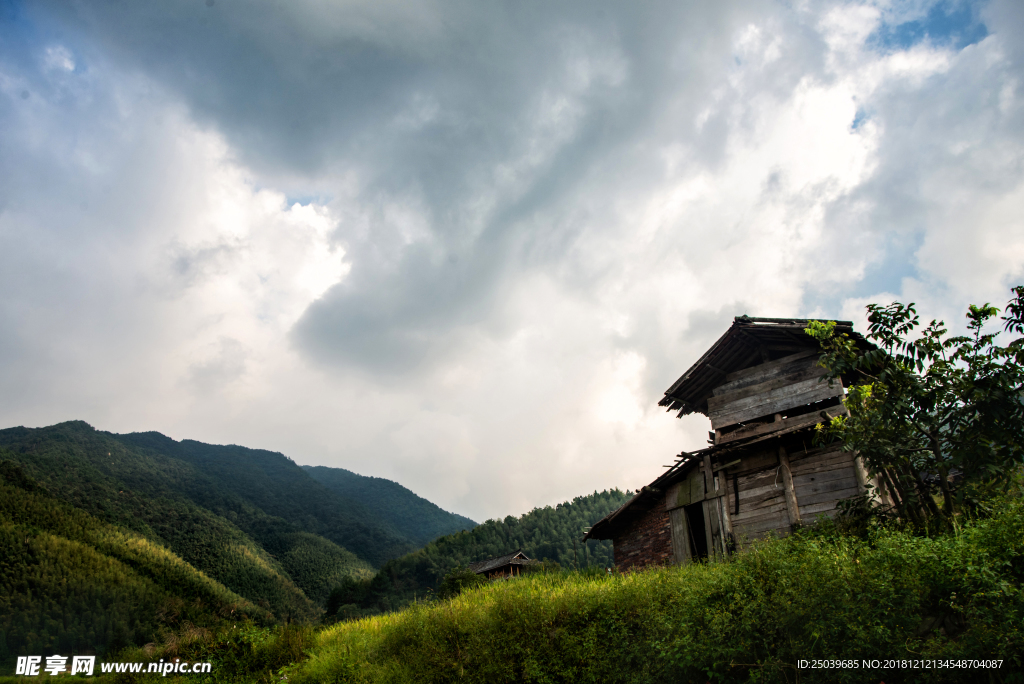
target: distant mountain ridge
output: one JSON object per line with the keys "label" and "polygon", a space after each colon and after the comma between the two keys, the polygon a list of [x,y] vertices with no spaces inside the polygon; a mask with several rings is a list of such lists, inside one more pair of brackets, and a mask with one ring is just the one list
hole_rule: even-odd
{"label": "distant mountain ridge", "polygon": [[446,512],[394,481],[364,477],[340,468],[302,467],[279,452],[174,440],[156,432],[115,434],[99,431],[79,420],[37,429],[20,427],[0,430],[0,668],[23,653],[66,652],[109,654],[127,646],[178,638],[176,634],[228,629],[247,619],[262,624],[317,621],[327,608],[334,616],[389,610],[429,593],[449,569],[522,546],[529,555],[567,565],[600,565],[610,562],[609,543],[574,546],[584,528],[620,504],[626,495],[616,489],[480,525],[467,518]]}
{"label": "distant mountain ridge", "polygon": [[[321,536],[352,552],[377,568],[386,561],[415,549],[417,545],[388,523],[376,519],[370,510],[358,502],[338,495],[308,475],[304,469],[280,453],[232,445],[212,445],[187,439],[178,442],[157,432],[111,435],[116,439],[154,455],[170,456],[185,462],[216,482],[216,492],[196,491],[197,503],[215,509],[226,492],[239,497],[271,516],[282,519],[301,530]],[[254,527],[250,525],[246,531],[261,538],[271,531],[264,526]]]}
{"label": "distant mountain ridge", "polygon": [[366,508],[375,518],[388,524],[413,542],[417,547],[425,545],[439,537],[474,528],[479,524],[467,517],[445,511],[435,504],[419,496],[399,483],[387,479],[360,475],[342,468],[306,465],[301,467],[311,476],[326,487],[345,498],[357,502]]}
{"label": "distant mountain ridge", "polygon": [[[305,528],[301,521],[285,519],[278,510],[265,511],[256,486],[249,496],[224,482],[225,474],[196,464],[197,459],[172,446],[179,444],[162,436],[161,450],[152,449],[157,438],[148,434],[149,447],[136,446],[134,437],[99,432],[81,420],[38,429],[13,428],[0,431],[0,447],[8,459],[56,498],[110,525],[130,531],[167,550],[231,590],[283,619],[314,617],[327,592],[346,576],[371,573],[373,564],[335,542]],[[339,498],[290,465],[320,496],[306,497],[316,505]],[[256,481],[267,478],[265,469],[249,467],[242,460],[236,470],[249,470]],[[413,545],[396,539],[390,549],[393,553]],[[288,461],[279,455],[275,460],[287,470]],[[379,535],[389,541],[394,535],[382,530]]]}
{"label": "distant mountain ridge", "polygon": [[[332,589],[349,577],[368,577],[385,562],[419,548],[425,535],[475,526],[471,520],[445,512],[396,483],[329,468],[318,471],[321,476],[345,481],[340,494],[280,453],[237,446],[217,446],[190,440],[177,441],[156,432],[117,434],[98,431],[80,420],[37,429],[15,428],[0,430],[0,460],[12,480],[7,487],[27,482],[24,496],[47,496],[48,506],[61,506],[109,528],[110,532],[142,540],[153,549],[163,549],[186,567],[207,577],[230,595],[266,613],[269,620],[314,619]],[[388,496],[395,509],[386,511],[380,496]],[[0,525],[15,525],[9,510]],[[360,481],[369,484],[368,491],[359,493]],[[417,519],[403,521],[402,509]],[[74,534],[64,542],[81,544]],[[0,548],[1,558],[15,549]]]}

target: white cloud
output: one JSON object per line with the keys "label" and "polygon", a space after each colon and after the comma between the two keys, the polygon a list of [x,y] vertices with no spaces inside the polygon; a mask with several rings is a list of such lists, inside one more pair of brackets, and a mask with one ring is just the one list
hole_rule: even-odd
{"label": "white cloud", "polygon": [[58,45],[46,48],[43,59],[44,69],[51,70],[74,71],[75,67],[75,63],[72,54],[66,47]]}
{"label": "white cloud", "polygon": [[679,421],[656,406],[661,394],[739,314],[839,316],[861,321],[865,301],[918,300],[920,312],[958,321],[968,300],[1001,302],[1023,274],[1020,65],[1008,30],[961,49],[934,40],[879,50],[873,38],[880,26],[927,16],[931,4],[807,3],[794,8],[737,2],[712,7],[704,3],[608,14],[547,7],[533,12],[423,5],[288,3],[234,13],[224,4],[122,11],[53,9],[36,17],[60,39],[31,50],[32,60],[0,53],[0,140],[9,152],[0,162],[0,413],[4,424],[40,425],[79,417],[109,431],[160,430],[176,437],[277,449],[303,463],[336,465],[397,480],[444,506],[480,519],[503,516],[610,486],[634,488],[649,482],[677,452],[703,446],[708,423],[700,417]]}

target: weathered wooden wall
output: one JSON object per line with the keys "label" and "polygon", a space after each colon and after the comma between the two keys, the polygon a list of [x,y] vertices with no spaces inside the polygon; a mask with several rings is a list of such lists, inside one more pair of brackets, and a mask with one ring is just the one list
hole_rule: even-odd
{"label": "weathered wooden wall", "polygon": [[[688,477],[668,489],[661,503],[635,515],[620,531],[614,540],[615,565],[621,570],[657,565],[689,562],[691,554],[688,534],[704,534],[711,555],[718,553],[720,537],[730,529],[735,543],[741,548],[755,539],[769,534],[788,535],[794,523],[811,524],[817,517],[835,515],[838,502],[862,492],[853,455],[836,447],[806,449],[802,438],[785,445],[772,439],[747,450],[731,452],[722,456],[723,461],[739,460],[738,464],[717,472],[710,483],[704,476],[704,464],[695,464]],[[684,506],[702,502],[706,525],[704,529],[687,528]],[[786,467],[793,497],[787,502]]]}
{"label": "weathered wooden wall", "polygon": [[[784,484],[776,449],[764,447],[742,457],[741,464],[728,472],[730,501],[734,508],[730,511],[734,536],[737,544],[741,545],[770,531],[782,534],[788,533],[790,525],[785,498]],[[737,488],[739,494],[737,511],[735,495]]]}
{"label": "weathered wooden wall", "polygon": [[790,409],[843,395],[842,386],[837,381],[830,385],[822,379],[826,370],[818,365],[818,354],[812,351],[798,354],[731,373],[726,375],[724,383],[713,390],[713,396],[708,398],[708,415],[715,430],[784,412]]}
{"label": "weathered wooden wall", "polygon": [[[777,449],[768,448],[743,458],[740,466],[730,470],[730,495],[738,484],[739,502],[738,512],[731,511],[733,532],[740,545],[771,532],[783,536],[789,533],[791,522],[786,502],[782,468]],[[788,455],[800,524],[810,524],[820,515],[834,515],[838,501],[857,495],[861,492],[852,454],[832,447],[824,449],[792,450]]]}
{"label": "weathered wooden wall", "polygon": [[798,452],[791,454],[791,464],[796,495],[800,506],[801,522],[807,525],[820,515],[833,515],[836,511],[836,505],[840,500],[855,496],[861,493],[856,474],[853,453],[841,451],[837,446],[824,449],[817,449],[804,453]]}

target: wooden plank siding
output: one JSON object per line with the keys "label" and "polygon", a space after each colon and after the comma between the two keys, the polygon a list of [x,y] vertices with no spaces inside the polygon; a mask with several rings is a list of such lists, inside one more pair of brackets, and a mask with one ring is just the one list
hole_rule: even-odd
{"label": "wooden plank siding", "polygon": [[746,368],[726,374],[723,383],[718,385],[712,390],[712,394],[716,396],[734,391],[752,385],[764,382],[774,375],[787,374],[784,368],[802,360],[816,359],[819,353],[815,350],[807,350],[772,361]]}
{"label": "wooden plank siding", "polygon": [[798,354],[796,359],[785,363],[771,362],[740,372],[757,371],[744,377],[725,384],[714,390],[714,396],[708,398],[708,415],[715,430],[762,417],[769,416],[800,406],[843,395],[842,383],[833,382],[831,386],[823,378],[825,370],[817,365],[817,356],[803,356]]}
{"label": "wooden plank siding", "polygon": [[802,516],[808,516],[803,522],[808,523],[820,515],[834,515],[838,501],[860,494],[861,490],[857,477],[853,454],[834,447],[810,452],[806,455],[795,454],[792,466],[794,485]]}
{"label": "wooden plank siding", "polygon": [[[739,493],[739,507],[730,509],[732,527],[736,542],[741,546],[770,532],[784,536],[790,532],[790,514],[787,507],[781,463],[776,453],[764,451],[744,458],[731,477],[736,477]],[[838,501],[860,493],[852,454],[834,448],[792,452],[789,456],[794,492],[802,524],[808,524],[821,515],[834,515]],[[730,483],[730,493],[734,485]]]}
{"label": "wooden plank siding", "polygon": [[[717,558],[727,553],[732,543],[741,548],[758,538],[770,534],[781,536],[789,534],[795,521],[804,524],[812,523],[817,517],[835,515],[837,502],[862,492],[853,454],[833,446],[807,449],[805,439],[795,436],[785,441],[774,440],[748,448],[739,459],[733,459],[737,452],[723,454],[716,466],[707,453],[701,462],[695,463],[686,475],[668,487],[660,499],[662,515],[667,515],[671,547],[662,552],[673,564],[693,561],[691,535],[703,536],[710,558]],[[704,525],[690,530],[684,505],[702,504]],[[616,541],[616,556],[632,566],[637,551]],[[791,498],[787,502],[786,461],[788,465]]]}
{"label": "wooden plank siding", "polygon": [[709,412],[713,429],[717,429],[786,411],[793,408],[835,397],[842,396],[843,390],[840,384],[836,383],[830,386],[816,377],[805,381],[768,391],[758,395],[741,399],[723,406],[720,410]]}
{"label": "wooden plank siding", "polygon": [[688,563],[691,559],[691,553],[690,549],[691,545],[687,529],[688,526],[684,509],[682,508],[675,508],[669,511],[671,534],[672,562],[676,564],[683,564]]}
{"label": "wooden plank siding", "polygon": [[744,460],[737,469],[736,475],[739,494],[738,499],[738,512],[734,512],[731,517],[734,537],[737,544],[741,546],[771,530],[787,532],[789,528],[789,522],[783,484],[777,472],[779,466],[777,454],[769,452],[752,455]]}
{"label": "wooden plank siding", "polygon": [[785,387],[794,384],[823,377],[827,371],[816,363],[816,358],[802,360],[791,364],[780,369],[781,375],[772,375],[768,380],[723,393],[718,387],[714,391],[714,395],[708,398],[708,408],[712,411],[721,411],[724,406],[732,403],[750,399],[765,392]]}

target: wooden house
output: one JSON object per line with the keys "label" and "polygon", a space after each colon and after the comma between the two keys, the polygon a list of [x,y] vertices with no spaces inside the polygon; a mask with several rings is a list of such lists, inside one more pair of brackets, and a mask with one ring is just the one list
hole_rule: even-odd
{"label": "wooden house", "polygon": [[521,573],[524,566],[537,564],[539,562],[530,559],[519,549],[514,552],[468,565],[469,569],[477,574],[481,574],[490,579],[517,576]]}
{"label": "wooden house", "polygon": [[[819,344],[805,333],[807,320],[737,317],[723,336],[667,390],[660,404],[681,415],[700,412],[711,420],[710,446],[694,453],[682,453],[666,472],[642,489],[624,505],[595,524],[584,539],[613,539],[615,564],[621,570],[654,564],[685,563],[693,559],[723,556],[752,539],[771,533],[784,535],[819,516],[835,514],[839,501],[865,492],[867,474],[860,461],[837,445],[814,447],[813,428],[819,422],[845,413],[843,383],[838,379],[829,383],[821,366]],[[851,322],[837,322],[837,332],[849,334],[862,347],[870,344],[853,331]]]}

